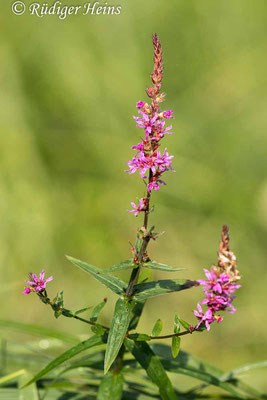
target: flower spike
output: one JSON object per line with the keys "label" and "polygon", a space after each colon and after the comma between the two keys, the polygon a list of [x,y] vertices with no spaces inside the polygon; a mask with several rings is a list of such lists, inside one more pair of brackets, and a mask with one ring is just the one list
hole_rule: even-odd
{"label": "flower spike", "polygon": [[[219,315],[217,313],[221,311],[226,311],[233,314],[236,310],[233,306],[232,303],[235,297],[234,292],[242,286],[235,282],[240,279],[239,273],[236,267],[236,258],[233,252],[230,251],[229,246],[229,238],[228,229],[225,224],[222,229],[222,239],[219,246],[218,258],[218,266],[212,266],[210,270],[204,269],[207,280],[198,280],[197,282],[202,285],[205,298],[197,305],[198,311],[194,311],[195,316],[200,320],[194,329],[198,329],[201,325],[205,324],[207,330],[211,329],[209,324],[215,321],[221,322],[223,318]],[[205,304],[208,308],[206,312],[203,312],[200,304]]]}
{"label": "flower spike", "polygon": [[[172,110],[160,111],[159,107],[165,96],[161,91],[161,87],[163,75],[162,48],[158,37],[155,33],[153,36],[154,62],[154,66],[151,78],[153,86],[147,88],[146,92],[151,101],[151,105],[141,100],[138,101],[136,105],[139,115],[133,117],[136,122],[136,126],[144,130],[144,137],[140,143],[131,147],[137,151],[133,158],[127,163],[129,168],[126,172],[132,174],[138,171],[141,177],[144,181],[147,187],[147,193],[146,202],[148,205],[145,209],[149,210],[149,198],[152,190],[158,191],[160,188],[160,184],[167,185],[161,178],[162,174],[167,171],[175,171],[171,168],[173,156],[169,155],[166,148],[163,153],[159,150],[160,145],[160,141],[164,138],[165,134],[171,134],[172,126],[165,126],[166,121],[174,118]],[[134,209],[128,212],[134,212],[136,216],[142,211],[144,211],[144,206],[143,209],[140,202],[138,206],[133,203],[131,203]]]}

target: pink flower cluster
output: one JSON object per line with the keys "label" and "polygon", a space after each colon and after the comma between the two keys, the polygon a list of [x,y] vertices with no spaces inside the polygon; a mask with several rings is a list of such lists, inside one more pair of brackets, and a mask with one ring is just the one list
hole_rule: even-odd
{"label": "pink flower cluster", "polygon": [[[136,126],[145,130],[145,136],[141,142],[131,148],[137,150],[137,152],[128,164],[129,168],[126,172],[132,174],[139,171],[142,178],[146,183],[148,192],[154,190],[158,191],[160,187],[159,184],[167,185],[161,178],[163,173],[170,170],[173,171],[175,170],[171,167],[173,156],[169,155],[166,148],[164,149],[163,153],[159,150],[160,140],[164,138],[165,134],[171,134],[172,125],[165,127],[166,120],[174,118],[172,110],[169,110],[161,112],[152,112],[152,108],[146,103],[142,101],[138,101],[136,105],[140,116],[136,117],[132,117],[136,120]],[[135,212],[135,216],[141,211],[145,211],[147,207],[142,207],[140,202],[138,207],[132,202],[133,210],[129,210],[129,212]]]}
{"label": "pink flower cluster", "polygon": [[39,280],[36,274],[32,273],[29,274],[29,279],[30,277],[31,281],[26,281],[26,283],[31,287],[25,287],[23,294],[28,294],[32,292],[41,292],[45,290],[46,288],[46,283],[53,280],[53,276],[48,277],[50,278],[44,279],[44,275],[45,273],[43,269],[39,276]]}
{"label": "pink flower cluster", "polygon": [[[199,321],[195,328],[196,329],[200,327],[200,325],[205,324],[207,330],[210,330],[210,324],[216,320],[217,322],[221,322],[223,318],[216,312],[225,311],[233,313],[237,310],[233,307],[232,302],[236,296],[233,295],[234,291],[242,286],[231,282],[229,276],[225,273],[220,273],[216,267],[212,267],[210,271],[205,269],[204,270],[207,280],[198,280],[198,283],[203,286],[203,291],[205,295],[205,299],[196,305],[198,309],[194,311],[195,316],[197,317]],[[201,305],[206,304],[208,308],[205,313],[202,309]]]}
{"label": "pink flower cluster", "polygon": [[132,210],[128,210],[128,212],[134,212],[134,215],[137,216],[141,211],[145,211],[146,210],[146,206],[147,200],[146,198],[141,198],[138,205],[137,205],[133,202],[131,202],[131,206],[134,208]]}

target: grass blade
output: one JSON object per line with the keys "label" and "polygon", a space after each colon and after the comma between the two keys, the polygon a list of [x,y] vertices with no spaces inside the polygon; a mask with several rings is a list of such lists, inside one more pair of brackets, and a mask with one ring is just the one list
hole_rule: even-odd
{"label": "grass blade", "polygon": [[72,358],[76,355],[94,346],[100,345],[104,342],[102,337],[98,336],[94,336],[89,339],[85,341],[81,342],[77,345],[68,350],[55,359],[51,362],[42,370],[36,375],[27,383],[23,386],[26,387],[40,379],[40,378],[44,376],[49,372],[56,368],[64,362]]}

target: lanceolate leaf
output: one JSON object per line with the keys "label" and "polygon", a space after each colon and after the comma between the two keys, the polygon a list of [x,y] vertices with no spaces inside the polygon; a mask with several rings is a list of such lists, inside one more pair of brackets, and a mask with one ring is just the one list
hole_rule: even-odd
{"label": "lanceolate leaf", "polygon": [[160,335],[161,331],[162,331],[163,325],[162,321],[159,319],[158,319],[155,324],[152,331],[152,336],[156,337]]}
{"label": "lanceolate leaf", "polygon": [[131,334],[127,337],[130,337],[128,338],[133,340],[136,341],[148,341],[152,340],[149,338],[151,337],[146,334],[138,333],[134,333],[136,334]]}
{"label": "lanceolate leaf", "polygon": [[69,256],[66,257],[73,263],[73,264],[91,275],[114,292],[119,295],[123,293],[123,292],[127,287],[126,283],[116,277],[113,276],[104,272],[100,269],[97,268],[82,261],[76,259]]}
{"label": "lanceolate leaf", "polygon": [[96,324],[92,326],[91,327],[92,332],[96,334],[97,335],[101,336],[104,335],[105,331],[105,330],[101,325],[97,324]]}
{"label": "lanceolate leaf", "polygon": [[145,342],[134,342],[126,338],[125,343],[127,348],[146,371],[147,374],[152,381],[158,386],[160,395],[163,400],[177,400],[177,397],[170,381],[160,361],[159,357],[154,354],[149,345]]}
{"label": "lanceolate leaf", "polygon": [[179,333],[180,331],[180,323],[179,318],[177,314],[175,314],[174,321],[174,333]]}
{"label": "lanceolate leaf", "polygon": [[138,301],[143,301],[151,297],[161,295],[166,293],[175,292],[187,289],[198,285],[197,281],[192,281],[184,279],[175,279],[171,280],[162,280],[138,284],[134,286],[134,299]]}
{"label": "lanceolate leaf", "polygon": [[99,315],[105,305],[107,301],[105,298],[103,301],[93,308],[93,309],[90,316],[90,321],[94,322],[97,321]]}
{"label": "lanceolate leaf", "polygon": [[172,339],[172,354],[173,358],[176,358],[178,355],[180,348],[180,346],[181,338],[177,336],[173,336]]}
{"label": "lanceolate leaf", "polygon": [[107,373],[104,377],[101,382],[98,392],[97,396],[97,400],[121,400],[122,393],[123,389],[123,385],[124,381],[123,377],[121,373],[117,374]]}
{"label": "lanceolate leaf", "polygon": [[72,358],[83,351],[84,351],[94,346],[96,346],[104,343],[103,338],[99,336],[94,336],[89,339],[85,341],[81,342],[77,345],[68,350],[55,359],[51,362],[42,370],[36,375],[25,385],[23,386],[25,387],[35,382],[48,373],[60,365],[64,362]]}
{"label": "lanceolate leaf", "polygon": [[159,263],[155,261],[150,261],[143,264],[142,265],[143,267],[156,270],[160,270],[168,272],[176,272],[182,270],[184,270],[184,268],[180,268],[174,267],[164,264]]}
{"label": "lanceolate leaf", "polygon": [[183,320],[179,318],[179,322],[185,329],[189,331],[190,330],[189,327],[190,329],[190,324]]}
{"label": "lanceolate leaf", "polygon": [[120,349],[123,342],[125,336],[127,332],[130,321],[131,310],[132,310],[134,304],[128,300],[123,298],[119,298],[116,304],[115,309],[111,323],[108,339],[106,351],[105,355],[104,368],[104,373],[106,374],[111,366],[117,355]]}
{"label": "lanceolate leaf", "polygon": [[133,260],[132,259],[128,259],[118,264],[112,266],[106,269],[105,268],[105,272],[110,272],[126,270],[135,268],[138,265],[133,264]]}
{"label": "lanceolate leaf", "polygon": [[78,315],[87,311],[93,307],[91,306],[87,307],[82,309],[80,309],[75,312],[74,311],[74,315]]}

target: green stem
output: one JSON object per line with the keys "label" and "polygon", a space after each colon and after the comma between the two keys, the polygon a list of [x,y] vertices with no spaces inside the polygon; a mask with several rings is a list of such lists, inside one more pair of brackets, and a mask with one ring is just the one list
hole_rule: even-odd
{"label": "green stem", "polygon": [[185,331],[178,333],[171,334],[167,335],[159,336],[149,336],[151,340],[160,339],[158,340],[162,339],[166,339],[174,337],[183,336],[188,334],[192,334],[194,332],[198,330],[196,329],[195,329],[191,331]]}
{"label": "green stem", "polygon": [[[73,314],[68,310],[64,308],[59,306],[57,311],[61,311],[63,316],[70,318],[73,318],[90,325],[93,326],[100,325],[103,329],[107,330],[111,329],[110,328],[103,325],[97,323],[93,321],[85,319]],[[55,310],[55,305],[47,296],[45,291],[45,293],[41,292],[38,293],[37,293],[41,301],[45,304],[49,304],[53,310],[54,312]],[[69,315],[64,315],[64,310],[67,313]]]}
{"label": "green stem", "polygon": [[95,322],[88,320],[85,319],[75,315],[73,315],[73,318],[88,324],[93,326],[98,325],[99,325],[106,330],[109,330],[110,328],[101,324],[97,323],[97,325]]}
{"label": "green stem", "polygon": [[123,358],[125,351],[125,347],[126,346],[122,345],[116,358],[114,363],[113,372],[114,375],[118,375],[120,372],[123,366]]}
{"label": "green stem", "polygon": [[[150,240],[150,235],[145,235],[144,233],[143,240],[140,251],[138,253],[138,267],[134,268],[131,274],[126,292],[126,298],[130,298],[133,292],[134,285],[136,285],[137,284],[141,268],[142,260],[147,248],[148,244]],[[148,189],[147,192],[147,205],[144,217],[144,221],[143,226],[145,230],[147,230],[149,213],[150,211],[150,201],[151,193]],[[149,183],[151,180],[153,175],[151,170],[150,168],[149,175]]]}

